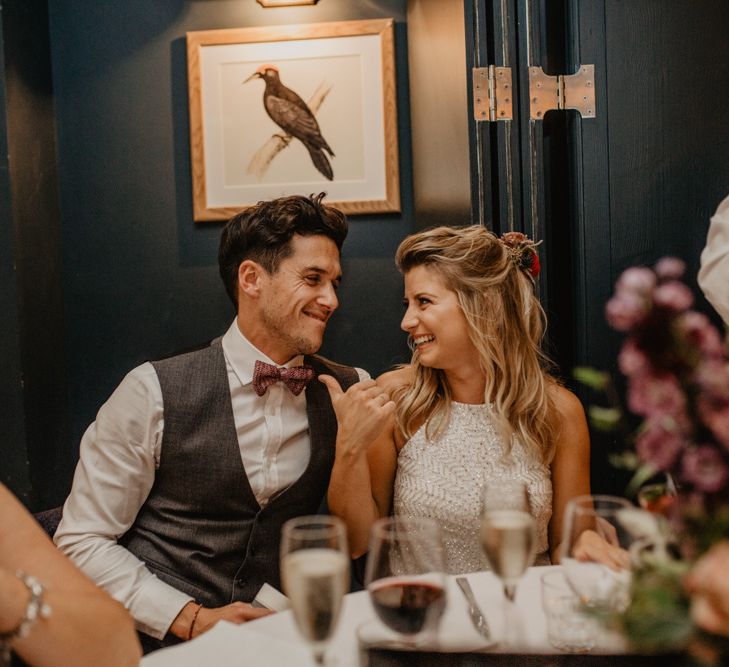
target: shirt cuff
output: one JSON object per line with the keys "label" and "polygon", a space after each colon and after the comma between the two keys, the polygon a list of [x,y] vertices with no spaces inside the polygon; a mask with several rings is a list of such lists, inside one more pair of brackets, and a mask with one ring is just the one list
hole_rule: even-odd
{"label": "shirt cuff", "polygon": [[184,606],[195,599],[152,576],[144,584],[135,596],[129,607],[130,612],[134,618],[137,629],[157,639],[163,639],[167,633],[171,625]]}
{"label": "shirt cuff", "polygon": [[357,373],[360,381],[371,379],[371,375],[365,370],[361,368],[357,367],[353,368]]}

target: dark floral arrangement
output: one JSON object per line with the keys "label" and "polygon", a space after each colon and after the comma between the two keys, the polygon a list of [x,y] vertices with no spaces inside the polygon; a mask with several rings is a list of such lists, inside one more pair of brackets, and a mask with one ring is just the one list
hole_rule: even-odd
{"label": "dark floral arrangement", "polygon": [[[585,368],[575,369],[576,378],[594,389],[604,392],[612,399],[610,407],[592,406],[589,411],[593,425],[605,429],[624,429],[633,448],[615,457],[614,464],[635,470],[631,486],[634,493],[645,481],[661,473],[677,488],[676,502],[661,504],[661,497],[648,498],[648,509],[661,509],[667,516],[665,532],[674,545],[673,556],[644,563],[634,576],[632,603],[619,622],[636,648],[647,650],[685,646],[697,638],[689,619],[689,603],[680,581],[692,562],[715,542],[729,535],[729,357],[722,336],[705,315],[692,309],[695,297],[682,280],[686,264],[675,258],[663,258],[652,268],[636,267],[626,270],[616,283],[614,294],[605,307],[606,318],[611,328],[626,335],[618,356],[618,366],[626,381],[625,400],[621,402],[608,374]],[[631,431],[627,411],[640,422],[638,428]]]}

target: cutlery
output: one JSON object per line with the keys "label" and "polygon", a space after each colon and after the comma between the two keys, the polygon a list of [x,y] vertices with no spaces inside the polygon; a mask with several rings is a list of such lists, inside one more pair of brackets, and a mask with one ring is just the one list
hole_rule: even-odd
{"label": "cutlery", "polygon": [[468,613],[474,627],[479,634],[488,640],[491,640],[491,633],[486,618],[477,603],[471,587],[468,581],[465,577],[456,577],[456,582],[465,596],[469,606]]}

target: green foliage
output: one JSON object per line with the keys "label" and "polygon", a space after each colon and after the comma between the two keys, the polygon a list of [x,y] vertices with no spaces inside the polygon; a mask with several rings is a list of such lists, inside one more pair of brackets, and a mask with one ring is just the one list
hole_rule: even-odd
{"label": "green foliage", "polygon": [[590,367],[575,367],[573,370],[573,377],[579,382],[598,392],[605,392],[610,384],[610,375],[606,372],[599,371]]}
{"label": "green foliage", "polygon": [[672,560],[658,562],[648,563],[634,572],[632,587],[632,597],[630,607],[619,617],[619,622],[625,634],[629,638],[634,649],[640,652],[663,652],[686,649],[695,632],[689,616],[689,601],[683,589],[681,581],[688,568],[683,562]]}
{"label": "green foliage", "polygon": [[640,489],[641,486],[658,472],[654,467],[646,464],[639,464],[627,487],[626,492],[627,497],[632,497],[636,495]]}
{"label": "green foliage", "polygon": [[607,432],[615,430],[619,425],[622,418],[622,410],[612,407],[608,408],[600,406],[592,405],[588,407],[588,414],[591,424],[598,430]]}
{"label": "green foliage", "polygon": [[626,450],[618,453],[613,453],[609,455],[608,460],[612,466],[618,469],[635,471],[640,466],[640,462],[636,453],[630,450]]}

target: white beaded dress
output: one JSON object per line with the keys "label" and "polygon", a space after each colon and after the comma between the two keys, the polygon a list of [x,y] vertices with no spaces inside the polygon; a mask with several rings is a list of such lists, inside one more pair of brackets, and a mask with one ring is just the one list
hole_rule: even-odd
{"label": "white beaded dress", "polygon": [[481,487],[490,480],[519,479],[527,485],[531,512],[535,519],[537,528],[537,556],[535,564],[549,564],[548,541],[548,526],[552,511],[552,488],[549,466],[530,454],[516,438],[509,454],[504,455],[504,441],[498,432],[489,405],[476,405],[453,402],[449,424],[435,440],[426,439],[424,424],[400,450],[394,489],[394,516],[435,518],[443,530],[445,570],[452,574],[490,569],[479,542]]}

